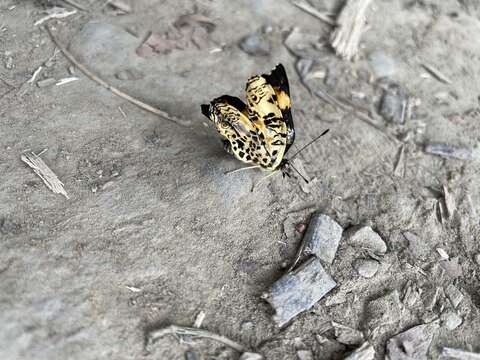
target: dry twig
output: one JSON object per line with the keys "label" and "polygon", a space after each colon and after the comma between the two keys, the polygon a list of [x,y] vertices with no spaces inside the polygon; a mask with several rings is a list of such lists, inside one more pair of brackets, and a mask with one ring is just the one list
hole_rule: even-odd
{"label": "dry twig", "polygon": [[37,26],[49,20],[54,19],[59,19],[68,17],[77,13],[77,10],[67,11],[61,11],[54,10],[53,12],[35,22],[33,26]]}
{"label": "dry twig", "polygon": [[180,326],[175,325],[171,325],[164,328],[154,331],[149,334],[149,342],[152,343],[158,339],[167,335],[184,336],[201,337],[211,339],[221,343],[239,352],[244,352],[246,347],[236,342],[225,337],[211,332],[207,330],[200,329]]}
{"label": "dry twig", "polygon": [[47,31],[55,45],[59,48],[66,58],[91,80],[104,87],[114,94],[126,100],[147,111],[157,115],[164,119],[181,126],[188,126],[189,124],[184,121],[171,116],[166,112],[143,102],[127,94],[111,85],[99,77],[82,64],[67,50],[65,46],[56,39],[49,26],[46,26]]}
{"label": "dry twig", "polygon": [[366,21],[366,11],[372,0],[348,0],[342,10],[336,21],[337,26],[331,37],[331,45],[339,56],[348,60],[351,60],[357,53],[361,35],[362,35]]}
{"label": "dry twig", "polygon": [[27,164],[42,180],[48,188],[52,191],[57,194],[61,194],[68,199],[69,198],[64,188],[64,184],[59,180],[57,176],[43,161],[37,154],[32,152],[30,153],[25,153],[21,155],[21,160]]}
{"label": "dry twig", "polygon": [[337,23],[326,13],[320,12],[320,11],[316,9],[306,1],[304,0],[291,0],[292,4],[311,15],[329,25],[334,25]]}
{"label": "dry twig", "polygon": [[422,66],[423,67],[432,75],[437,79],[442,82],[447,84],[451,84],[452,82],[447,76],[442,73],[436,68],[430,65],[423,63]]}

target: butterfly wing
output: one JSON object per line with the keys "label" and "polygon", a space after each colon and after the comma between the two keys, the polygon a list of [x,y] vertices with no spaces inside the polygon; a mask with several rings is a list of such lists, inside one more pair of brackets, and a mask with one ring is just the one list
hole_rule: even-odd
{"label": "butterfly wing", "polygon": [[294,142],[295,134],[293,119],[291,113],[291,102],[289,86],[288,80],[285,69],[282,64],[278,64],[275,68],[270,74],[264,74],[262,75],[266,80],[268,84],[272,86],[275,92],[276,96],[276,103],[282,113],[282,117],[286,124],[287,128],[287,147],[286,152],[288,149]]}
{"label": "butterfly wing", "polygon": [[228,143],[228,150],[239,160],[246,163],[253,163],[265,167],[270,160],[265,148],[261,146],[261,142],[257,129],[247,116],[247,105],[237,98],[231,96],[225,95],[214,100],[208,105],[202,105],[202,113],[210,119],[215,125],[219,133]]}
{"label": "butterfly wing", "polygon": [[270,159],[268,166],[264,166],[271,170],[278,168],[282,162],[284,155],[294,140],[294,133],[293,122],[290,109],[291,105],[289,93],[288,82],[285,71],[281,63],[273,70],[271,74],[258,75],[251,77],[247,83],[246,89],[247,97],[247,110],[248,116],[257,129],[261,137],[261,144],[265,149]]}

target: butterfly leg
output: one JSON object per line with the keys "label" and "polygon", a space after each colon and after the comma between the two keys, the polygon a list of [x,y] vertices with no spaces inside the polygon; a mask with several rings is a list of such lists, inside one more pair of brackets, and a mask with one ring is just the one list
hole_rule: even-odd
{"label": "butterfly leg", "polygon": [[265,180],[270,177],[278,173],[278,170],[274,170],[269,174],[265,176],[252,186],[251,191],[252,192]]}
{"label": "butterfly leg", "polygon": [[227,171],[224,173],[225,175],[234,173],[245,170],[256,168],[260,168],[260,166],[258,165],[253,165],[255,166],[250,166],[237,169],[229,171]]}

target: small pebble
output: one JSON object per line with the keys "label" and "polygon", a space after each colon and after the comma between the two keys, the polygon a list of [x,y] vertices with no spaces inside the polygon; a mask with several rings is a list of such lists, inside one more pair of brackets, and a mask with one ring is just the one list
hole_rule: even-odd
{"label": "small pebble", "polygon": [[463,320],[460,316],[453,311],[447,311],[443,313],[442,312],[441,319],[442,323],[447,329],[452,330],[456,329],[458,327],[462,324]]}
{"label": "small pebble", "polygon": [[297,351],[297,356],[298,360],[313,360],[313,355],[311,351],[309,350],[301,350]]}
{"label": "small pebble", "polygon": [[392,123],[401,124],[405,123],[407,112],[408,100],[408,96],[405,90],[398,85],[391,85],[384,93],[382,99],[379,112],[385,120],[392,122]]}
{"label": "small pebble", "polygon": [[239,360],[263,360],[263,356],[259,354],[256,353],[246,352],[240,356]]}
{"label": "small pebble", "polygon": [[37,86],[40,88],[44,88],[50,86],[51,86],[56,83],[56,80],[53,78],[47,78],[42,80],[41,80],[37,82]]}
{"label": "small pebble", "polygon": [[346,231],[345,235],[348,243],[352,246],[358,248],[371,252],[378,255],[383,255],[387,251],[387,247],[385,243],[379,235],[369,226],[364,226],[362,227],[354,227]]}
{"label": "small pebble", "polygon": [[303,233],[305,231],[306,227],[306,225],[304,223],[300,223],[295,225],[295,230],[298,232]]}
{"label": "small pebble", "polygon": [[195,353],[191,351],[186,351],[185,354],[185,360],[197,360],[198,358],[196,354],[197,353]]}
{"label": "small pebble", "polygon": [[480,265],[480,253],[479,253],[475,255],[475,260],[478,265]]}
{"label": "small pebble", "polygon": [[304,237],[305,249],[305,254],[313,254],[321,260],[327,263],[332,264],[336,254],[343,232],[343,228],[334,220],[330,217],[326,215],[318,213],[315,213],[311,219]]}
{"label": "small pebble", "polygon": [[239,45],[241,49],[245,52],[250,55],[257,56],[267,56],[270,52],[270,46],[269,42],[265,38],[265,37],[259,34],[252,34],[242,39]]}
{"label": "small pebble", "polygon": [[373,260],[361,259],[356,259],[353,264],[353,266],[360,276],[364,277],[365,278],[370,278],[374,276],[377,272],[379,267],[379,265],[378,261]]}

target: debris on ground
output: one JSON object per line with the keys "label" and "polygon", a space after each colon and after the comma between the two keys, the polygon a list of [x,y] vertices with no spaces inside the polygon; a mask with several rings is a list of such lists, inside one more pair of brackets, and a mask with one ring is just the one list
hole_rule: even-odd
{"label": "debris on ground", "polygon": [[263,356],[257,353],[248,352],[244,352],[239,358],[239,360],[262,360],[264,359]]}
{"label": "debris on ground", "polygon": [[366,342],[365,342],[358,348],[354,350],[354,351],[344,358],[344,360],[373,360],[375,357],[375,351],[373,347],[370,343]]}
{"label": "debris on ground", "polygon": [[432,339],[439,327],[438,323],[430,323],[428,324],[424,324],[413,327],[389,339],[387,343],[387,350],[386,354],[388,359],[393,360],[403,360],[407,359],[426,360],[428,359],[428,353]]}
{"label": "debris on ground", "polygon": [[56,79],[52,78],[45,78],[45,79],[37,81],[37,83],[36,83],[39,88],[43,88],[54,85],[57,81]]}
{"label": "debris on ground", "polygon": [[414,284],[410,279],[406,284],[404,288],[402,302],[406,307],[410,308],[414,306],[421,298],[423,291],[420,287],[419,289],[416,284]]}
{"label": "debris on ground", "polygon": [[315,359],[313,357],[312,351],[308,350],[298,350],[296,354],[298,359],[299,360],[311,360]]}
{"label": "debris on ground", "polygon": [[443,185],[443,190],[444,202],[447,213],[448,220],[449,219],[451,219],[454,215],[455,210],[456,212],[456,203],[455,198],[452,193],[446,185]]}
{"label": "debris on ground", "polygon": [[302,240],[304,245],[303,253],[309,255],[314,255],[319,259],[328,264],[332,264],[334,259],[343,233],[343,229],[337,222],[327,215],[319,213],[315,213],[311,218],[309,224]]}
{"label": "debris on ground", "polygon": [[433,66],[424,63],[424,64],[421,65],[432,75],[437,79],[442,82],[446,84],[450,84],[453,82],[439,70]]}
{"label": "debris on ground", "polygon": [[117,11],[115,15],[121,15],[128,14],[132,12],[132,9],[131,5],[124,1],[120,0],[107,0],[107,5],[111,7]]}
{"label": "debris on ground", "polygon": [[359,275],[365,278],[370,278],[374,276],[377,272],[379,268],[379,262],[375,260],[371,259],[356,259],[353,263],[352,265]]}
{"label": "debris on ground", "polygon": [[439,143],[434,143],[425,145],[425,152],[429,154],[436,155],[449,158],[454,158],[460,160],[469,160],[473,157],[473,153],[471,149],[451,146],[451,145]]}
{"label": "debris on ground", "polygon": [[336,27],[331,36],[330,42],[338,56],[347,60],[352,60],[357,55],[360,39],[365,29],[366,21],[366,12],[372,0],[347,0],[336,20]]}
{"label": "debris on ground", "polygon": [[321,40],[321,37],[317,34],[308,33],[304,32],[298,27],[294,27],[290,33],[289,33],[284,42],[285,47],[296,56],[301,59],[312,60],[318,60],[319,58],[325,50],[325,42]]}
{"label": "debris on ground", "polygon": [[400,85],[396,84],[390,84],[386,90],[384,90],[383,96],[381,102],[379,113],[386,120],[395,124],[404,124],[407,119],[406,119],[409,97],[407,93]]}
{"label": "debris on ground", "polygon": [[464,296],[460,290],[455,286],[453,284],[449,284],[445,290],[445,294],[450,301],[453,307],[457,309],[458,305],[462,302]]}
{"label": "debris on ground", "polygon": [[65,78],[58,80],[58,82],[54,85],[58,86],[60,86],[79,80],[79,78],[77,77],[67,77],[69,78]]}
{"label": "debris on ground", "polygon": [[357,330],[341,324],[332,321],[333,330],[334,328],[335,339],[339,342],[346,345],[358,345],[364,342],[364,337],[361,331]]}
{"label": "debris on ground", "polygon": [[369,226],[355,226],[345,231],[345,235],[347,243],[352,246],[356,248],[362,249],[370,253],[377,255],[384,255],[387,250],[387,245],[379,235]]}
{"label": "debris on ground", "polygon": [[191,351],[186,351],[185,354],[185,360],[198,360],[198,357],[195,352]]}
{"label": "debris on ground", "polygon": [[68,17],[77,13],[77,10],[75,10],[69,11],[63,8],[59,7],[54,7],[44,11],[48,14],[46,16],[40,19],[34,23],[34,27],[42,24],[52,19],[60,19]]}
{"label": "debris on ground", "polygon": [[64,188],[64,184],[59,180],[57,176],[44,162],[38,155],[33,152],[28,153],[21,154],[21,160],[29,166],[42,180],[49,189],[53,192],[57,194],[62,194],[65,198],[69,199],[67,193]]}
{"label": "debris on ground", "polygon": [[442,248],[437,248],[436,250],[437,252],[440,256],[442,260],[448,260],[449,258],[449,256],[447,252]]}
{"label": "debris on ground", "polygon": [[336,283],[324,269],[317,258],[312,257],[296,269],[286,274],[273,284],[267,293],[261,297],[268,301],[275,310],[274,320],[279,327],[281,327],[288,323],[294,317],[304,311],[309,309],[337,285]]}
{"label": "debris on ground", "polygon": [[291,0],[292,4],[293,4],[300,9],[320,20],[329,25],[335,25],[336,23],[335,21],[329,13],[323,12],[320,11],[315,8],[305,0]]}
{"label": "debris on ground", "polygon": [[195,319],[193,327],[195,328],[199,328],[201,327],[204,320],[206,316],[205,312],[204,311],[200,311],[197,315]]}
{"label": "debris on ground", "polygon": [[475,353],[459,349],[444,347],[442,350],[442,356],[450,359],[461,360],[480,360],[480,353]]}
{"label": "debris on ground", "polygon": [[174,325],[170,325],[160,329],[150,331],[148,334],[148,341],[147,346],[151,345],[157,340],[165,336],[170,335],[174,335],[178,338],[181,338],[183,336],[196,337],[207,338],[216,341],[225,345],[236,351],[241,352],[245,352],[245,347],[242,345],[224,336],[216,334],[207,330],[195,328],[192,328]]}
{"label": "debris on ground", "polygon": [[453,330],[457,328],[462,324],[463,320],[455,311],[447,310],[442,313],[440,317],[442,324],[443,325],[449,330]]}

